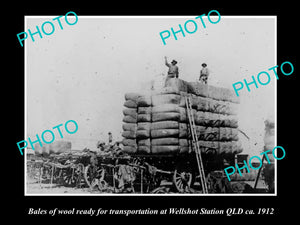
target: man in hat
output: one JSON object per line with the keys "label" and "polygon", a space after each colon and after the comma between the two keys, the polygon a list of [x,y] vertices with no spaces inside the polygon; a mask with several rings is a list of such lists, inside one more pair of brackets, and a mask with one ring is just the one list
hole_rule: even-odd
{"label": "man in hat", "polygon": [[203,63],[202,66],[203,67],[200,72],[200,76],[199,81],[202,83],[207,84],[208,77],[209,75],[209,71],[207,67],[207,64],[205,63]]}
{"label": "man in hat", "polygon": [[168,73],[165,83],[165,87],[169,79],[174,78],[178,78],[179,74],[178,66],[176,66],[177,62],[176,60],[172,60],[171,65],[169,62],[168,64],[167,58],[165,55],[165,64],[168,68],[169,67]]}

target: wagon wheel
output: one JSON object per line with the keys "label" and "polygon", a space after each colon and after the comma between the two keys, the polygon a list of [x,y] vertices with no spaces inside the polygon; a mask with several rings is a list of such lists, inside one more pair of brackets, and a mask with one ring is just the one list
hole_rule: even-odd
{"label": "wagon wheel", "polygon": [[92,189],[99,184],[99,178],[101,178],[101,176],[104,176],[104,168],[96,166],[88,165],[87,165],[84,170],[84,179],[87,185]]}
{"label": "wagon wheel", "polygon": [[63,170],[62,175],[63,182],[65,186],[71,187],[75,187],[76,185],[80,184],[81,180],[82,180],[82,176],[84,169],[84,165],[81,163],[74,165],[67,168]]}
{"label": "wagon wheel", "polygon": [[190,189],[195,179],[195,175],[194,173],[188,164],[184,163],[179,163],[177,165],[173,175],[173,183],[175,187],[177,190],[178,191],[182,193],[186,192],[190,192]]}

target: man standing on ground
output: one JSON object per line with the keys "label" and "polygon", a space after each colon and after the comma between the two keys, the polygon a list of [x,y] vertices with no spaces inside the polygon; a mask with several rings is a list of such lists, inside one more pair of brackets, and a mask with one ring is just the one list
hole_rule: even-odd
{"label": "man standing on ground", "polygon": [[165,55],[165,64],[168,68],[169,67],[168,73],[165,83],[165,87],[167,83],[170,78],[178,78],[179,74],[178,66],[176,66],[177,62],[176,60],[172,60],[171,65],[169,62],[168,64],[167,58]]}
{"label": "man standing on ground", "polygon": [[202,83],[207,84],[208,77],[209,75],[209,71],[207,67],[207,64],[205,63],[203,63],[202,66],[203,67],[200,72],[200,76],[199,81]]}

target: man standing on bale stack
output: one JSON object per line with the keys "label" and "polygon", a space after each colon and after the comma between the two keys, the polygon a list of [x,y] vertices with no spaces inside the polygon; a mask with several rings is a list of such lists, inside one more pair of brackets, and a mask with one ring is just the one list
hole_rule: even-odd
{"label": "man standing on bale stack", "polygon": [[203,63],[202,66],[203,67],[200,72],[199,82],[200,81],[202,83],[207,84],[208,77],[209,75],[209,71],[207,67],[207,64],[205,63]]}
{"label": "man standing on bale stack", "polygon": [[168,74],[165,82],[165,86],[167,86],[167,84],[169,80],[169,79],[174,78],[178,78],[179,74],[178,66],[176,66],[177,62],[176,60],[172,60],[171,64],[167,62],[167,58],[165,55],[165,65],[169,67]]}

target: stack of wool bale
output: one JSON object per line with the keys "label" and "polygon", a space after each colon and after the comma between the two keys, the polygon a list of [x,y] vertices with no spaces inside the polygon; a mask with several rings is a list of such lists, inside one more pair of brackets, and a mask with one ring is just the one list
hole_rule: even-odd
{"label": "stack of wool bale", "polygon": [[168,86],[158,91],[153,91],[147,94],[128,93],[125,95],[123,127],[123,137],[124,151],[128,153],[135,154],[149,153],[154,154],[176,154],[192,151],[192,146],[190,130],[186,107],[185,98],[187,95],[191,96],[192,104],[192,112],[194,116],[199,144],[202,152],[211,152],[219,154],[226,153],[231,153],[236,154],[242,151],[238,139],[237,120],[236,115],[238,102],[233,91],[223,88],[218,88],[211,86],[198,83],[189,83],[179,79],[170,79]]}

